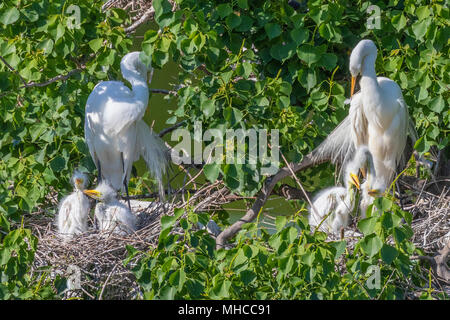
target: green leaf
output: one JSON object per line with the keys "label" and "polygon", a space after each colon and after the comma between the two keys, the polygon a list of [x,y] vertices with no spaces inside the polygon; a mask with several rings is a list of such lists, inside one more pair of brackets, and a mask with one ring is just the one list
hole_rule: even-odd
{"label": "green leaf", "polygon": [[415,35],[417,39],[422,40],[425,35],[426,34],[429,23],[428,19],[424,20],[420,20],[415,23],[411,26],[414,34]]}
{"label": "green leaf", "polygon": [[434,97],[429,103],[429,109],[437,113],[441,113],[445,106],[444,100],[441,95]]}
{"label": "green leaf", "polygon": [[379,237],[375,234],[373,233],[367,236],[366,236],[359,242],[361,247],[365,254],[366,254],[370,257],[372,257],[379,252],[383,244]]}
{"label": "green leaf", "polygon": [[383,244],[383,246],[381,249],[381,256],[384,262],[388,264],[391,264],[395,259],[398,255],[398,250],[393,247],[389,245],[385,244]]}
{"label": "green leaf", "polygon": [[364,235],[368,235],[374,232],[375,230],[376,223],[378,219],[377,217],[368,217],[370,218],[361,219],[358,223],[358,228]]}
{"label": "green leaf", "polygon": [[171,12],[172,6],[168,0],[153,0],[152,4],[155,11],[155,19],[157,19],[158,20],[163,14]]}
{"label": "green leaf", "polygon": [[318,63],[318,65],[325,67],[326,70],[332,71],[335,67],[337,63],[337,57],[335,54],[329,53],[324,53],[321,57]]}
{"label": "green leaf", "polygon": [[96,53],[103,45],[103,39],[99,38],[89,41],[88,46]]}
{"label": "green leaf", "polygon": [[216,9],[218,14],[219,14],[220,18],[224,18],[233,12],[233,11],[229,4],[219,4]]}
{"label": "green leaf", "polygon": [[224,109],[223,114],[224,118],[233,126],[242,120],[243,116],[241,111],[235,108],[229,107],[228,107]]}
{"label": "green leaf", "polygon": [[299,28],[297,28],[290,31],[290,35],[292,39],[296,44],[297,46],[308,41],[309,37],[309,33],[308,29],[301,27]]}
{"label": "green leaf", "polygon": [[287,222],[287,220],[286,216],[283,216],[279,215],[281,216],[277,216],[275,222],[277,231],[279,232],[280,231],[283,229]]}
{"label": "green leaf", "polygon": [[59,172],[66,168],[66,161],[63,157],[59,156],[58,156],[51,161],[50,161],[49,165],[53,172]]}
{"label": "green leaf", "polygon": [[297,54],[299,58],[305,62],[310,66],[315,63],[319,61],[321,57],[321,53],[319,49],[316,47],[315,47],[308,44],[300,46],[297,50]]}
{"label": "green leaf", "polygon": [[43,50],[45,55],[47,55],[51,54],[53,50],[54,42],[52,39],[47,39],[38,44],[37,49]]}
{"label": "green leaf", "polygon": [[340,241],[332,242],[331,244],[336,250],[336,252],[334,258],[336,260],[344,253],[347,245],[347,242],[344,240]]}
{"label": "green leaf", "polygon": [[215,101],[216,100],[209,99],[205,99],[201,104],[201,109],[206,118],[208,118],[214,114],[216,108]]}
{"label": "green leaf", "polygon": [[242,9],[247,9],[249,8],[248,4],[248,0],[237,0],[238,6]]}
{"label": "green leaf", "polygon": [[392,25],[397,29],[395,30],[399,31],[405,27],[407,22],[405,16],[401,13],[395,16],[391,19]]}
{"label": "green leaf", "polygon": [[206,178],[211,182],[216,182],[220,172],[220,165],[215,163],[210,163],[212,164],[207,164],[203,167]]}
{"label": "green leaf", "polygon": [[13,7],[6,9],[0,16],[0,22],[5,25],[13,24],[14,23],[19,19],[20,13],[17,8]]}
{"label": "green leaf", "polygon": [[231,29],[233,29],[237,27],[241,24],[241,20],[240,16],[237,16],[237,15],[233,13],[233,14],[227,16],[226,21],[227,26]]}
{"label": "green leaf", "polygon": [[244,270],[240,272],[240,278],[244,285],[245,286],[249,285],[251,283],[256,279],[257,279],[257,275],[252,271],[248,270]]}
{"label": "green leaf", "polygon": [[279,36],[280,35],[282,31],[280,25],[279,25],[275,23],[269,23],[263,26],[270,40],[275,38]]}

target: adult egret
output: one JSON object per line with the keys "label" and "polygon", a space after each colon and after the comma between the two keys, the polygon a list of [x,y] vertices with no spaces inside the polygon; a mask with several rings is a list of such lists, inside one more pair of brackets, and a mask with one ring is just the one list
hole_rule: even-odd
{"label": "adult egret", "polygon": [[106,180],[116,190],[125,190],[128,196],[128,184],[133,164],[142,155],[150,172],[158,181],[160,196],[163,197],[164,193],[162,182],[162,177],[165,172],[168,162],[168,157],[164,143],[151,131],[143,119],[149,101],[149,92],[147,84],[147,77],[151,70],[139,58],[140,52],[131,52],[123,57],[120,64],[122,75],[131,85],[131,90],[121,81],[104,81],[97,84],[89,96],[86,104],[85,127],[85,137],[90,153],[99,173],[99,180]]}
{"label": "adult egret", "polygon": [[[345,167],[345,163],[349,160],[357,147],[361,145],[367,145],[372,155],[378,179],[383,179],[385,184],[391,183],[397,167],[401,160],[406,143],[408,132],[414,144],[417,136],[413,123],[409,118],[407,107],[400,88],[394,81],[384,77],[376,77],[375,62],[377,55],[377,48],[371,40],[361,40],[353,50],[350,57],[350,70],[352,77],[350,106],[349,115],[341,123],[322,143],[316,150],[314,154],[315,159],[326,158],[331,159],[333,163],[339,163]],[[357,75],[361,75],[360,86],[362,91],[353,95]]]}
{"label": "adult egret", "polygon": [[87,176],[79,171],[75,171],[71,180],[74,186],[74,191],[62,200],[59,206],[57,218],[57,228],[62,237],[68,239],[76,234],[80,234],[87,231],[87,224],[90,207],[90,203],[88,198],[83,193],[88,181]]}
{"label": "adult egret", "polygon": [[325,189],[318,193],[313,200],[312,205],[309,209],[310,214],[309,219],[310,225],[314,227],[320,224],[323,219],[325,219],[318,229],[325,232],[331,232],[335,234],[339,234],[340,230],[348,225],[350,214],[354,211],[356,196],[356,189],[360,189],[360,182],[358,176],[360,170],[366,168],[370,159],[368,157],[368,147],[362,146],[357,149],[353,160],[347,163],[345,170],[344,181],[345,187],[336,186]]}
{"label": "adult egret", "polygon": [[89,190],[84,190],[83,192],[90,197],[99,201],[95,208],[95,218],[97,218],[99,230],[116,233],[121,235],[125,235],[134,232],[136,229],[136,218],[127,206],[120,202],[117,198],[116,191],[111,187],[107,181],[103,180],[95,189]]}
{"label": "adult egret", "polygon": [[[407,139],[409,120],[407,106],[403,98],[401,90],[397,83],[390,79],[376,76],[375,63],[377,56],[377,49],[372,40],[361,40],[353,50],[350,57],[350,64],[349,68],[352,76],[351,91],[350,113],[352,128],[352,139],[356,148],[360,145],[367,145],[373,157],[377,179],[382,179],[386,184],[391,183],[397,167],[403,154]],[[361,75],[360,84],[361,91],[353,96],[357,75]]]}

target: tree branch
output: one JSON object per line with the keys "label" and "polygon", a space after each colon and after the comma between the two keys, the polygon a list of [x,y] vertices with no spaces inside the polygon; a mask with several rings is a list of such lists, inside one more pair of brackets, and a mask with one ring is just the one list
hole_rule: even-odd
{"label": "tree branch", "polygon": [[55,82],[60,81],[64,81],[71,77],[72,75],[80,73],[85,69],[83,68],[79,68],[70,71],[65,75],[59,75],[52,78],[46,81],[41,83],[31,82],[26,83],[22,86],[18,88],[20,89],[34,87],[43,87]]}
{"label": "tree branch", "polygon": [[131,25],[128,27],[124,29],[125,33],[131,33],[133,32],[141,25],[152,18],[154,17],[155,11],[152,4],[150,8],[148,8],[146,12],[136,21]]}
{"label": "tree branch", "polygon": [[242,218],[237,221],[232,225],[220,233],[216,240],[216,249],[224,248],[226,242],[241,230],[243,224],[251,222],[258,216],[276,184],[281,180],[291,175],[291,169],[295,174],[295,172],[306,169],[312,166],[328,161],[327,159],[324,159],[313,161],[313,152],[307,155],[306,155],[301,163],[291,164],[287,167],[281,168],[275,175],[270,177],[265,181],[264,185],[258,194],[256,199],[253,205]]}

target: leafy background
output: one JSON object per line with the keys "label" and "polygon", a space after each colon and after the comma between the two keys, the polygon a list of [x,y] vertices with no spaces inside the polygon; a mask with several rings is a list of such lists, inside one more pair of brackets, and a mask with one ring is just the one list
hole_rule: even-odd
{"label": "leafy background", "polygon": [[[178,10],[172,12],[172,6],[167,0],[154,0],[155,20],[159,28],[145,32],[142,50],[151,59],[153,67],[163,69],[171,60],[180,66],[176,110],[170,111],[168,126],[183,118],[191,130],[195,121],[202,121],[204,129],[254,128],[279,129],[281,150],[289,161],[299,161],[321,141],[348,114],[343,102],[349,94],[348,60],[351,49],[362,37],[374,40],[379,50],[376,66],[377,73],[394,79],[401,87],[420,137],[416,146],[418,151],[425,154],[433,145],[440,149],[447,147],[450,117],[448,81],[449,73],[448,52],[449,10],[443,1],[354,1],[340,0],[329,2],[303,1],[296,11],[284,1],[250,1],[178,0]],[[105,13],[100,10],[102,1],[57,1],[5,0],[0,5],[0,76],[0,223],[2,244],[0,248],[1,297],[42,298],[51,296],[53,291],[26,274],[32,261],[37,239],[21,226],[22,217],[29,211],[51,216],[56,212],[50,201],[60,198],[70,190],[69,180],[74,167],[94,174],[94,168],[84,141],[83,122],[85,102],[94,85],[104,79],[121,79],[119,67],[121,57],[129,51],[133,40],[124,33],[123,25],[131,22],[126,12],[119,9],[111,9]],[[258,173],[261,165],[235,164],[218,165],[213,163],[205,166],[206,178],[213,181],[221,174],[224,182],[232,191],[252,196],[259,190],[264,180]],[[331,174],[320,174],[322,169],[332,171],[322,167],[299,176],[316,187],[331,183]],[[381,8],[381,29],[367,30],[365,23],[368,17],[367,8],[371,3]],[[152,262],[170,271],[170,276],[178,281],[178,291],[170,291],[173,297],[189,297],[180,281],[182,274],[173,275],[177,267],[166,261]],[[207,297],[215,298],[230,288],[229,282],[218,277],[210,291],[204,291]],[[70,4],[80,7],[80,24],[75,26]],[[255,274],[260,274],[255,263],[253,270],[237,280],[245,284]],[[229,253],[209,253],[204,257],[216,259],[215,254],[228,256],[243,250],[242,246]],[[160,288],[146,288],[150,297],[163,297]],[[223,271],[223,267],[215,266],[203,271],[209,276]],[[369,258],[378,257],[384,247],[375,246]],[[286,245],[297,248],[299,239],[291,237]],[[283,297],[293,293],[287,292],[255,297]],[[250,240],[258,246],[268,242],[267,238]],[[285,262],[261,249],[266,258]],[[280,230],[278,236],[284,239],[286,231]],[[66,76],[64,81],[54,79],[59,75]],[[321,297],[338,297],[327,293]],[[185,275],[192,270],[185,266]],[[289,275],[294,267],[285,269]]]}

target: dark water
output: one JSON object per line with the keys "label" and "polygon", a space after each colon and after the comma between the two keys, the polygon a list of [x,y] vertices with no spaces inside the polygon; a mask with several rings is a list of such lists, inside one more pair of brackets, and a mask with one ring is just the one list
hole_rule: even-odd
{"label": "dark water", "polygon": [[[170,102],[164,98],[164,95],[155,93],[151,95],[148,108],[144,117],[144,119],[149,126],[153,126],[154,131],[158,132],[170,126],[165,121],[170,117],[166,110],[172,110],[176,109],[176,102],[174,98]],[[165,89],[169,90],[173,89],[171,85],[177,83],[177,76],[180,68],[173,62],[171,61],[164,66],[162,70],[155,69],[150,87],[156,89]],[[261,220],[261,224],[269,229],[273,222],[271,218],[266,216],[267,213],[271,216],[294,214],[296,210],[291,207],[285,200],[279,197],[272,197],[266,204],[263,211],[264,216]],[[230,214],[230,222],[232,223],[239,219],[246,211],[246,207],[244,201],[236,201],[225,206],[225,210]],[[157,30],[157,25],[153,23],[147,23],[139,28],[136,33],[136,37],[132,49],[137,51],[141,49],[141,44],[145,31],[151,28]],[[176,179],[171,182],[171,187],[176,189],[182,187],[184,174],[180,174]],[[142,159],[135,164],[139,175],[146,171],[145,164]],[[177,143],[170,141],[170,134],[167,134],[163,139],[173,146]],[[175,168],[171,176],[178,173],[179,168]],[[194,176],[196,172],[189,172]]]}

